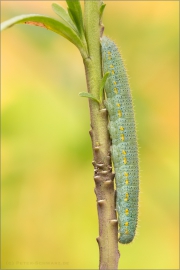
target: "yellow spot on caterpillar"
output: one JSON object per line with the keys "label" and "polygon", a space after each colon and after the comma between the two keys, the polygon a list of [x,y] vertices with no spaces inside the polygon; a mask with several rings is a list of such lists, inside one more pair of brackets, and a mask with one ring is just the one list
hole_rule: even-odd
{"label": "yellow spot on caterpillar", "polygon": [[125,209],[125,214],[128,215],[129,214],[129,210],[127,209]]}
{"label": "yellow spot on caterpillar", "polygon": [[115,73],[113,69],[112,72],[113,75]]}
{"label": "yellow spot on caterpillar", "polygon": [[127,164],[127,158],[124,158],[123,160],[124,164]]}
{"label": "yellow spot on caterpillar", "polygon": [[120,130],[124,130],[125,129],[121,126],[120,125]]}
{"label": "yellow spot on caterpillar", "polygon": [[122,150],[122,154],[126,155],[126,151],[124,150]]}
{"label": "yellow spot on caterpillar", "polygon": [[127,226],[129,225],[129,222],[125,222],[124,225]]}
{"label": "yellow spot on caterpillar", "polygon": [[118,84],[115,82],[117,81],[112,82],[114,83],[114,85]]}
{"label": "yellow spot on caterpillar", "polygon": [[108,58],[108,60],[111,60],[112,59],[110,55]]}
{"label": "yellow spot on caterpillar", "polygon": [[121,110],[118,110],[118,116],[121,117],[122,117],[122,113]]}
{"label": "yellow spot on caterpillar", "polygon": [[124,134],[121,134],[121,140],[124,141]]}
{"label": "yellow spot on caterpillar", "polygon": [[128,173],[126,172],[124,172],[124,176],[128,176]]}
{"label": "yellow spot on caterpillar", "polygon": [[125,234],[129,234],[129,232],[126,228],[125,233]]}
{"label": "yellow spot on caterpillar", "polygon": [[114,91],[117,95],[118,93],[118,89],[116,88],[114,88]]}
{"label": "yellow spot on caterpillar", "polygon": [[129,194],[127,192],[124,200],[124,201],[128,201]]}
{"label": "yellow spot on caterpillar", "polygon": [[110,50],[109,52],[108,50],[108,54],[111,54]]}
{"label": "yellow spot on caterpillar", "polygon": [[118,106],[116,107],[120,107],[120,103],[115,104]]}
{"label": "yellow spot on caterpillar", "polygon": [[129,181],[128,183],[128,179],[125,180],[126,185],[128,185]]}
{"label": "yellow spot on caterpillar", "polygon": [[110,68],[114,68],[114,66],[112,65],[110,65]]}

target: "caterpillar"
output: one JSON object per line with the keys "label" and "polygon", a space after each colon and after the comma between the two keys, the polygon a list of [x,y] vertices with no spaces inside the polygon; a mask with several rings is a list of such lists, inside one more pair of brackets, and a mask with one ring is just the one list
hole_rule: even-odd
{"label": "caterpillar", "polygon": [[119,234],[120,232],[119,241],[120,243],[125,244],[130,243],[133,239],[135,235],[137,225],[138,213],[139,182],[138,148],[137,144],[135,123],[133,107],[131,94],[127,76],[121,56],[115,43],[105,36],[101,40],[101,45],[103,69],[104,74],[108,72],[110,73],[104,87],[106,95],[105,105],[107,109],[109,117],[109,123],[108,128],[112,142],[111,151],[115,174],[116,190],[116,209],[118,214]]}

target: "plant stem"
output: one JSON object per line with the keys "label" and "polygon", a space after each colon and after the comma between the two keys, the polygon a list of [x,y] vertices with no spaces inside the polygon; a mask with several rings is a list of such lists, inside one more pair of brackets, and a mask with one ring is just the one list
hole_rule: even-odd
{"label": "plant stem", "polygon": [[[92,142],[93,153],[94,161],[93,160],[94,169],[95,191],[97,199],[97,205],[99,224],[99,236],[97,240],[99,247],[100,256],[99,265],[99,269],[117,269],[118,267],[119,254],[118,247],[118,226],[115,208],[115,200],[114,181],[113,183],[114,175],[112,171],[110,153],[110,146],[111,144],[107,127],[108,125],[108,118],[106,108],[100,108],[98,103],[89,99],[91,126],[90,134]],[[102,77],[100,41],[100,35],[101,31],[99,14],[99,10],[101,2],[99,0],[93,1],[88,1],[84,0],[85,12],[85,30],[89,53],[89,57],[84,60],[88,92],[92,94],[95,98],[99,99],[100,84]]]}

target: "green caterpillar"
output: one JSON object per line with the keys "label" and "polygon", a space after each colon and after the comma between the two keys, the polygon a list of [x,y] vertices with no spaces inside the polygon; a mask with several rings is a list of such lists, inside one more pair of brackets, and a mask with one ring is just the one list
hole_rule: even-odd
{"label": "green caterpillar", "polygon": [[123,244],[130,243],[134,238],[137,225],[138,213],[139,180],[138,151],[134,115],[131,94],[126,73],[121,56],[120,55],[117,46],[108,37],[103,37],[101,41],[103,68],[103,74],[110,73],[105,85],[106,99],[105,103],[109,116],[109,131],[112,142],[111,153],[115,171],[116,189],[116,207],[118,215],[119,231],[120,233],[119,242]]}

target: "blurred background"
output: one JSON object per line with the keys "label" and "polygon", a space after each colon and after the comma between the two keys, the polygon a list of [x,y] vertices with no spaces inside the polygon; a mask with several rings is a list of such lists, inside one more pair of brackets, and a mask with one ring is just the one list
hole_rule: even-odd
{"label": "blurred background", "polygon": [[[60,36],[45,29],[24,25],[18,25],[3,32],[1,36],[1,84],[2,106],[2,225],[2,269],[97,269],[99,252],[96,240],[98,233],[96,202],[94,191],[91,142],[89,134],[90,126],[88,101],[78,96],[79,92],[86,91],[85,73],[81,57],[75,46]],[[140,150],[141,184],[139,225],[137,237],[131,245],[118,245],[121,253],[119,269],[179,269],[178,260],[179,251],[178,180],[178,118],[179,34],[178,24],[179,16],[178,1],[105,1],[106,5],[103,21],[105,28],[105,33],[117,43],[122,53],[128,71],[134,101]],[[38,13],[58,18],[51,8],[52,1],[1,1],[1,20],[3,21],[19,14]],[[54,1],[65,7],[66,1]]]}

